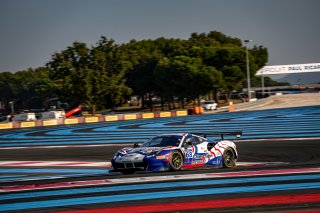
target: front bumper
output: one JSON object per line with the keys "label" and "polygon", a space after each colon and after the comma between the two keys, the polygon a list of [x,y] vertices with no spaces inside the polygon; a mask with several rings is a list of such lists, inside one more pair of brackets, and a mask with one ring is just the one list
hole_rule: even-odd
{"label": "front bumper", "polygon": [[141,171],[164,171],[169,170],[169,163],[162,160],[148,159],[146,159],[142,162],[133,162],[129,161],[125,162],[117,162],[114,160],[111,161],[113,169],[116,171],[128,170]]}
{"label": "front bumper", "polygon": [[147,168],[147,164],[144,162],[114,162],[113,160],[112,165],[115,170],[124,169],[130,169],[145,170]]}

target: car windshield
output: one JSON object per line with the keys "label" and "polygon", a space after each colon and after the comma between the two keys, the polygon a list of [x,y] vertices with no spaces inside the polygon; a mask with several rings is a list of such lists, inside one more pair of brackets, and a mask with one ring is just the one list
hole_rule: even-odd
{"label": "car windshield", "polygon": [[179,146],[180,142],[182,138],[182,136],[158,136],[153,138],[141,145],[141,147],[160,147],[175,146]]}

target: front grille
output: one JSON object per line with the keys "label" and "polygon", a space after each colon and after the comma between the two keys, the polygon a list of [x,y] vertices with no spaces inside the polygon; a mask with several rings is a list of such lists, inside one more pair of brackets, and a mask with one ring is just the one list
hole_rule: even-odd
{"label": "front grille", "polygon": [[129,162],[127,163],[116,163],[115,162],[114,167],[120,169],[135,168],[145,168],[145,163],[141,162],[135,162],[137,163]]}

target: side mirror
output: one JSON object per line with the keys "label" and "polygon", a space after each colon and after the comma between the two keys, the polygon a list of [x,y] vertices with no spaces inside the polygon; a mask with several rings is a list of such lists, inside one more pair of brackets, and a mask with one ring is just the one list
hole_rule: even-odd
{"label": "side mirror", "polygon": [[133,148],[136,148],[140,146],[138,143],[134,143]]}

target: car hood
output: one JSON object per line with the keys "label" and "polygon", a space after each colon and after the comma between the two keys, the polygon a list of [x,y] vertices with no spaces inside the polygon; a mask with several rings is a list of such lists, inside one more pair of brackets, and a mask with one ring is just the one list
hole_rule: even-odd
{"label": "car hood", "polygon": [[127,154],[137,153],[146,155],[151,153],[154,152],[158,152],[164,150],[170,150],[174,148],[172,147],[139,147],[137,148],[133,148],[129,150],[125,150],[127,151]]}
{"label": "car hood", "polygon": [[131,162],[142,162],[145,157],[149,155],[154,153],[155,154],[163,150],[170,150],[175,148],[177,147],[140,147],[136,148],[125,148],[119,151],[122,154],[116,158],[115,161],[116,163]]}

